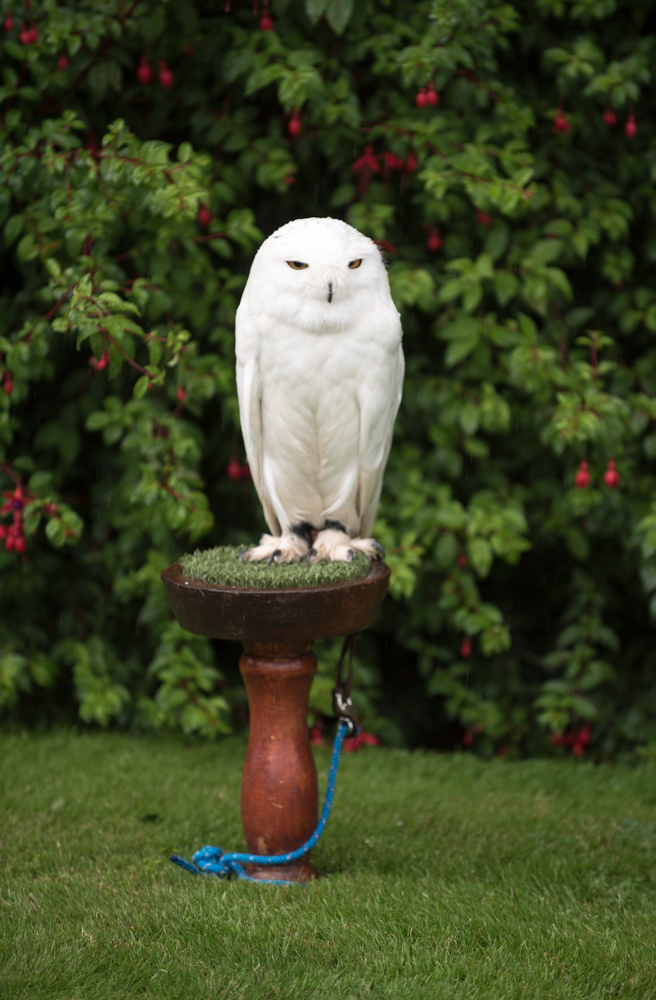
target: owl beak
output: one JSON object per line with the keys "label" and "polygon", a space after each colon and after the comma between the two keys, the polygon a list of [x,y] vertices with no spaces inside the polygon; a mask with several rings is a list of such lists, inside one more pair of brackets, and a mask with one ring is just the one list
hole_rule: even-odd
{"label": "owl beak", "polygon": [[331,281],[329,282],[328,283],[328,294],[327,299],[328,303],[332,303],[333,293],[333,282]]}

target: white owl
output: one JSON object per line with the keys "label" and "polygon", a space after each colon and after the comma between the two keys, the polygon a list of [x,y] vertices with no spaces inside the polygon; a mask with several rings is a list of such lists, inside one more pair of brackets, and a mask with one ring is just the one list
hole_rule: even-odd
{"label": "white owl", "polygon": [[236,317],[237,382],[242,431],[253,480],[272,534],[262,535],[259,545],[243,553],[242,559],[282,563],[303,559],[352,561],[356,549],[375,560],[385,553],[369,535],[372,529],[401,395],[404,369],[400,316],[392,300],[386,271],[377,244],[340,220],[311,218],[292,221],[273,233],[262,245],[255,257]]}

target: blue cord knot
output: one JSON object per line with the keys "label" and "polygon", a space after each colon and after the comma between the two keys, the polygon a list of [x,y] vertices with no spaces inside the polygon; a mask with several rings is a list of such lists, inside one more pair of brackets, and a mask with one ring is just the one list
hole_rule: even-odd
{"label": "blue cord knot", "polygon": [[225,854],[221,849],[210,846],[206,846],[194,853],[193,858],[194,863],[201,869],[204,870],[209,867],[212,871],[215,867],[219,867],[227,873],[226,865],[221,860]]}
{"label": "blue cord knot", "polygon": [[205,846],[194,853],[191,862],[175,854],[171,855],[170,860],[190,873],[204,875],[212,874],[222,878],[234,875],[243,880],[274,885],[295,885],[299,884],[287,880],[271,879],[257,879],[248,875],[242,866],[243,863],[254,863],[262,865],[272,865],[283,864],[299,859],[308,853],[317,843],[327,824],[334,796],[336,775],[344,739],[351,733],[353,723],[350,717],[348,721],[340,719],[334,743],[325,799],[320,818],[315,830],[308,840],[300,847],[293,851],[283,855],[265,856],[235,852],[225,854],[219,847]]}

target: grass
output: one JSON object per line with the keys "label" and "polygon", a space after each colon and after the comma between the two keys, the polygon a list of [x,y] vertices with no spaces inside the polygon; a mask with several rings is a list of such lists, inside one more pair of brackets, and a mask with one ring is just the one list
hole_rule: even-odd
{"label": "grass", "polygon": [[[335,806],[326,834],[312,857],[328,876],[306,889],[262,887],[188,875],[166,860],[172,850],[187,855],[206,842],[236,850],[243,845],[239,816],[239,782],[245,744],[238,736],[214,745],[185,748],[182,742],[111,734],[0,736],[0,841],[3,857],[0,879],[0,998],[91,1000],[126,998],[240,998],[418,1000],[656,997],[656,772],[653,767],[595,766],[573,761],[482,762],[469,755],[444,756],[369,748],[342,760]],[[319,779],[326,780],[329,751],[318,750]]]}
{"label": "grass", "polygon": [[191,578],[205,582],[227,586],[261,589],[278,589],[325,585],[360,578],[370,571],[370,563],[362,553],[357,552],[352,563],[324,561],[309,564],[304,560],[296,563],[268,565],[264,562],[253,563],[249,562],[239,563],[238,558],[244,547],[225,546],[204,550],[199,550],[183,556],[180,561],[184,573]]}

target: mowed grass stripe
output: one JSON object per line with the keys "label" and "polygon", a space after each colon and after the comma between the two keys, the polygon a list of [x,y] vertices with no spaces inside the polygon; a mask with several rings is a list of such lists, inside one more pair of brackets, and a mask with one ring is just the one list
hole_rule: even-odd
{"label": "mowed grass stripe", "polygon": [[[207,842],[232,850],[243,847],[239,810],[240,773],[245,747],[243,739],[187,748],[177,739],[132,738],[121,734],[0,736],[1,851],[0,900],[0,998],[229,998],[428,998],[591,998],[656,996],[656,768],[596,767],[575,761],[481,762],[466,754],[451,757],[376,748],[345,757],[341,765],[333,815],[313,861],[328,876],[306,889],[281,889],[192,877],[166,860],[173,850],[187,855]],[[317,752],[321,782],[329,769],[329,751]]]}

